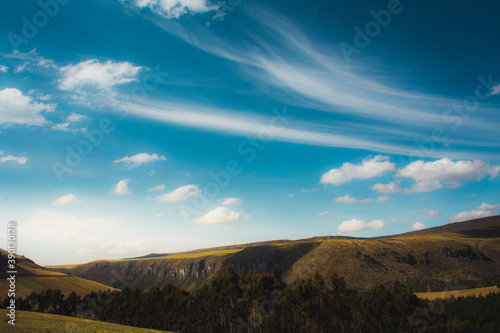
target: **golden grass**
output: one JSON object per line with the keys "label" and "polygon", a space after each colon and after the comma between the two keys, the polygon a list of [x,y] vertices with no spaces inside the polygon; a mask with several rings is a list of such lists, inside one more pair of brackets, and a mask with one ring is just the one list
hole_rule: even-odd
{"label": "golden grass", "polygon": [[500,289],[496,286],[491,286],[493,287],[488,287],[472,289],[456,290],[439,292],[423,293],[415,293],[416,296],[422,299],[433,300],[440,298],[441,299],[445,299],[453,297],[457,298],[461,296],[463,297],[472,296],[478,297],[479,296],[485,296],[491,293],[499,293]]}
{"label": "golden grass", "polygon": [[[160,257],[143,258],[127,259],[117,259],[109,260],[105,259],[97,260],[87,263],[86,264],[101,262],[116,262],[139,261],[151,260],[164,259],[177,259],[198,258],[212,256],[222,256],[235,253],[240,251],[243,249],[226,249],[228,250],[205,251],[206,252],[186,253],[176,254]],[[45,268],[54,269],[73,269],[79,266],[85,264],[69,264],[67,265],[56,265],[44,266]]]}
{"label": "golden grass", "polygon": [[[22,297],[24,298],[33,292],[37,292],[38,293],[46,289],[57,289],[61,290],[63,294],[67,296],[73,291],[78,295],[83,297],[85,295],[93,291],[106,290],[118,290],[116,289],[93,281],[71,276],[64,275],[62,276],[22,276],[16,278],[16,297]],[[0,299],[5,298],[7,294],[9,281],[5,279],[0,279]]]}
{"label": "golden grass", "polygon": [[142,333],[165,332],[165,331],[152,330],[115,324],[64,316],[24,311],[16,311],[16,326],[8,324],[7,310],[0,308],[0,332],[29,332],[37,333],[41,332],[45,333],[50,332],[69,332],[90,333],[98,332],[115,333],[123,332],[134,333]]}

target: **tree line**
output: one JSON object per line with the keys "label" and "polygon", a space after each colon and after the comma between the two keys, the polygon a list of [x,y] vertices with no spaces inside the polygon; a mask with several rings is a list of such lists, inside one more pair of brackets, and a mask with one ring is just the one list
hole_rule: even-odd
{"label": "tree line", "polygon": [[[490,295],[486,297],[461,299],[447,303],[444,312],[436,308],[437,304],[416,298],[409,286],[395,280],[389,288],[376,282],[366,293],[360,293],[347,285],[344,278],[335,273],[326,281],[317,273],[307,278],[297,279],[290,287],[285,284],[277,267],[270,272],[247,272],[237,273],[229,265],[224,271],[219,273],[192,294],[169,283],[161,288],[155,287],[146,291],[125,286],[121,291],[107,291],[93,292],[81,298],[72,292],[66,298],[60,290],[47,290],[17,299],[16,305],[19,310],[35,311],[94,319],[125,325],[178,332],[205,332],[209,333],[228,332],[258,332],[262,333],[289,332],[464,332],[499,332],[500,295]],[[3,305],[9,304],[6,297]]]}

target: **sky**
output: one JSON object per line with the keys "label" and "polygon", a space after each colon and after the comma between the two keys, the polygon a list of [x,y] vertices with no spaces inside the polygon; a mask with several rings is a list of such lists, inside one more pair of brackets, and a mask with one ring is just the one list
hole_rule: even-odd
{"label": "sky", "polygon": [[350,1],[213,0],[34,0],[2,1],[0,5],[0,218],[6,226],[0,229],[0,247],[7,248],[7,222],[17,221],[17,252],[43,265],[87,262],[98,259],[113,259],[275,239],[296,239],[328,235],[367,237],[395,234],[500,214],[500,141],[497,136],[500,117],[500,74],[497,14],[500,8],[497,2]]}

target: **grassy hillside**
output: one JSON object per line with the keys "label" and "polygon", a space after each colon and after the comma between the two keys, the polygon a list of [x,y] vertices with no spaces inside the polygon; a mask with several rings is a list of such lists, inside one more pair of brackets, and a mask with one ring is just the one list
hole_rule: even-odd
{"label": "grassy hillside", "polygon": [[473,289],[455,290],[443,291],[439,292],[421,293],[416,293],[416,296],[422,299],[434,300],[439,298],[440,299],[446,299],[454,297],[456,298],[461,297],[475,296],[473,297],[485,296],[491,293],[500,293],[500,288],[496,286],[489,286],[491,287],[477,288]]}
{"label": "grassy hillside", "polygon": [[178,254],[149,255],[142,258],[127,259],[116,261],[100,261],[79,265],[60,267],[58,271],[85,278],[120,288],[126,285],[147,289],[153,286],[161,286],[168,282],[172,282],[183,288],[194,290],[216,273],[222,270],[230,263],[236,271],[247,270],[269,271],[274,265],[278,265],[284,273],[286,282],[291,283],[296,278],[303,277],[318,271],[327,279],[334,270],[344,276],[349,284],[360,290],[366,290],[375,280],[389,285],[395,278],[410,284],[415,292],[424,292],[430,287],[431,291],[441,291],[451,283],[468,289],[488,286],[500,274],[500,216],[496,216],[464,222],[448,224],[444,226],[398,235],[373,238],[356,238],[328,236],[294,241],[285,240],[266,242],[260,245],[256,243],[217,248],[212,251],[206,249]]}
{"label": "grassy hillside", "polygon": [[[39,292],[45,289],[60,289],[66,296],[73,291],[78,295],[83,296],[93,291],[112,289],[111,287],[92,281],[54,271],[43,267],[39,266],[29,259],[22,256],[16,256],[16,268],[17,272],[16,279],[16,296],[25,297],[33,292]],[[6,298],[9,283],[7,279],[7,252],[0,248],[0,299]]]}
{"label": "grassy hillside", "polygon": [[23,311],[16,311],[16,326],[8,324],[7,310],[0,309],[0,332],[31,332],[35,333],[60,332],[72,332],[87,333],[104,332],[108,333],[117,332],[142,333],[165,332],[165,331],[152,330],[114,324],[71,317],[57,315]]}

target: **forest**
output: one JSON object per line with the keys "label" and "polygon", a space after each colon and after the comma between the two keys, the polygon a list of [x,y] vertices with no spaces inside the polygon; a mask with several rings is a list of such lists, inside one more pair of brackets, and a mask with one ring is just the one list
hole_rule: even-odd
{"label": "forest", "polygon": [[[146,291],[128,287],[120,291],[91,293],[82,298],[73,292],[66,296],[59,290],[48,289],[16,300],[16,309],[80,317],[132,326],[179,332],[245,332],[451,332],[500,332],[500,294],[491,294],[487,296],[430,301],[418,299],[408,286],[396,280],[389,287],[375,282],[366,292],[361,293],[347,285],[344,278],[335,273],[326,281],[317,273],[307,278],[295,280],[291,287],[285,284],[277,267],[270,272],[236,272],[229,265],[224,271],[216,275],[193,294],[168,283],[161,288],[155,287]],[[5,298],[2,305],[7,307],[9,299]]]}

